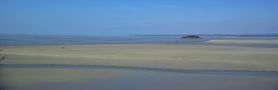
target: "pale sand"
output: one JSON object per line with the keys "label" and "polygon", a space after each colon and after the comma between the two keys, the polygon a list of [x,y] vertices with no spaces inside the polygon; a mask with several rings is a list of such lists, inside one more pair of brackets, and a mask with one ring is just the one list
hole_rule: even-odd
{"label": "pale sand", "polygon": [[210,43],[217,43],[232,44],[278,44],[278,40],[210,40],[205,42]]}
{"label": "pale sand", "polygon": [[[0,63],[7,64],[60,64],[83,65],[102,65],[125,66],[148,67],[161,68],[187,69],[202,70],[234,70],[269,71],[278,71],[278,48],[271,48],[249,47],[220,46],[182,45],[170,45],[148,44],[129,44],[125,45],[56,45],[34,46],[1,46],[0,48],[4,49],[4,53],[8,55],[7,59]],[[66,47],[63,49],[60,47]]]}

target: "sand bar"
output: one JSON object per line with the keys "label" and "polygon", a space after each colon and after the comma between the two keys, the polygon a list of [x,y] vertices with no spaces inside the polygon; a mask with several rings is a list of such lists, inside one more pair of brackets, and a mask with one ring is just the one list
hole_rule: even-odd
{"label": "sand bar", "polygon": [[231,44],[278,44],[278,40],[210,40],[205,42],[210,43],[216,43]]}
{"label": "sand bar", "polygon": [[202,70],[239,70],[262,71],[278,71],[278,48],[270,48],[248,47],[221,46],[183,45],[170,45],[148,44],[124,44],[122,45],[55,45],[33,46],[1,46],[2,49],[4,49],[4,53],[8,55],[8,58],[0,63],[5,64],[54,64],[77,65],[102,65],[125,66],[164,68],[185,69]]}

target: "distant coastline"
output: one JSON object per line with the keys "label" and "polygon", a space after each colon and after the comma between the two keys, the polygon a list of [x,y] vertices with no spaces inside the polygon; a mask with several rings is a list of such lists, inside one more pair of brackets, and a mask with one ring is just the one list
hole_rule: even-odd
{"label": "distant coastline", "polygon": [[[81,36],[75,35],[33,35],[13,34],[15,35],[9,34],[1,34],[0,37],[0,45],[6,45],[4,46],[11,45],[89,45],[110,44],[189,44],[193,45],[200,44],[205,44],[201,42],[204,42],[210,40],[278,40],[278,34],[179,34],[173,35],[175,34],[163,35],[141,35],[111,36],[93,36],[85,35]],[[197,35],[202,37],[202,39],[198,40],[184,40],[179,38],[184,35]]]}

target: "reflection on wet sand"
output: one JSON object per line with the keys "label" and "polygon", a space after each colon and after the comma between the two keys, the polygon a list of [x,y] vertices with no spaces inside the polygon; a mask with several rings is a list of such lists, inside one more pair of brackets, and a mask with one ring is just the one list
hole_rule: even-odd
{"label": "reflection on wet sand", "polygon": [[231,74],[211,73],[184,73],[157,71],[140,70],[122,69],[96,68],[98,69],[90,68],[74,68],[47,68],[13,68],[9,67],[3,69],[6,85],[10,87],[6,90],[51,90],[75,90],[79,89],[88,90],[94,89],[101,90],[99,89],[110,90],[159,90],[173,90],[171,89],[179,90],[192,89],[196,90],[211,89],[216,90],[214,89],[223,90],[221,89],[230,90],[277,90],[278,78],[277,73],[273,72],[272,74],[277,76],[264,76],[264,73],[268,72],[261,72],[262,76],[243,75],[232,75],[233,72],[227,72]]}

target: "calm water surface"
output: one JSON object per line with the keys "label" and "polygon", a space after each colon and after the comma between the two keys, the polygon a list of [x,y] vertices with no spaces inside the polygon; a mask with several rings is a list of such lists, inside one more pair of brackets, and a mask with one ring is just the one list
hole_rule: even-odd
{"label": "calm water surface", "polygon": [[107,44],[173,44],[204,45],[219,45],[238,46],[242,46],[263,47],[278,47],[278,44],[216,44],[202,43],[202,42],[210,40],[223,40],[221,39],[228,40],[278,40],[278,35],[215,35],[211,34],[213,35],[208,34],[210,35],[199,35],[203,38],[201,39],[183,39],[179,38],[183,35],[140,35],[120,36],[79,36],[59,35],[0,35],[0,45],[62,45],[60,44],[67,45],[86,45]]}
{"label": "calm water surface", "polygon": [[[108,66],[100,66],[96,65],[86,66],[64,65],[38,65],[26,64],[14,65],[10,65],[1,65],[1,68],[22,68],[29,69],[48,68],[49,70],[54,69],[69,69],[80,70],[85,69],[100,70],[102,71],[98,73],[109,72],[114,75],[120,74],[123,76],[119,76],[104,78],[89,78],[72,81],[66,82],[47,82],[37,83],[32,85],[16,87],[10,87],[6,90],[205,90],[266,90],[278,90],[278,72],[256,72],[234,71],[205,71],[199,70],[192,71],[188,70],[162,69],[153,68],[135,67],[130,67]],[[68,74],[64,74],[65,76]],[[82,73],[86,72],[79,72]],[[20,75],[17,76],[20,77]]]}

